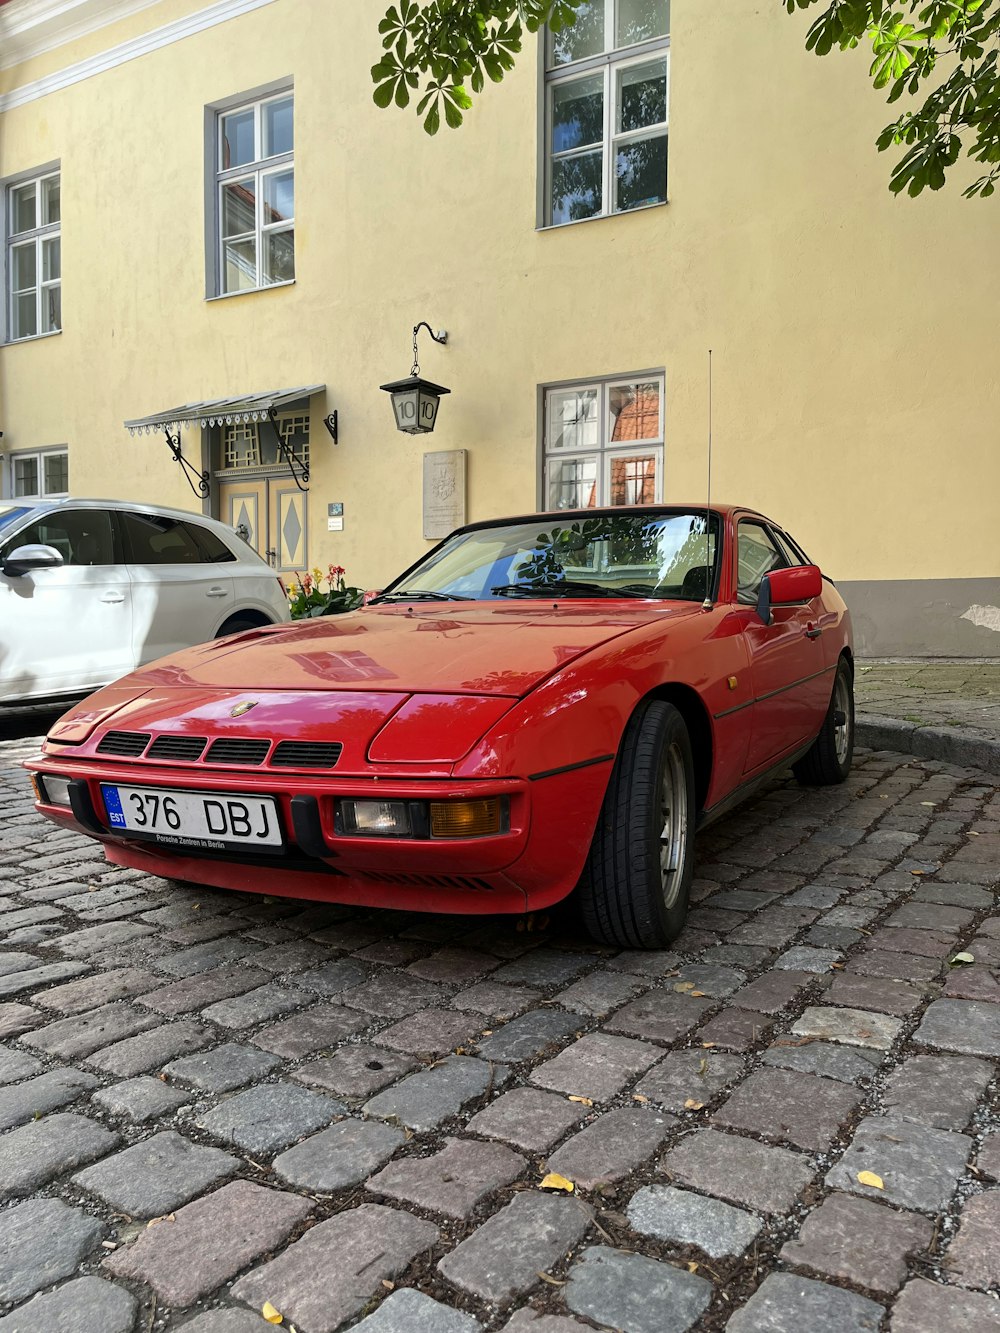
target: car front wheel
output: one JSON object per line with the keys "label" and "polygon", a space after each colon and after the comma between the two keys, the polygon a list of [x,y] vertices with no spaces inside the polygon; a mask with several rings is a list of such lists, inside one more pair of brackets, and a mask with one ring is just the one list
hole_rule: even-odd
{"label": "car front wheel", "polygon": [[810,786],[831,785],[843,782],[850,772],[853,757],[854,721],[853,673],[847,660],[842,657],[839,661],[830,702],[821,730],[811,748],[793,767],[793,772],[800,784]]}
{"label": "car front wheel", "polygon": [[691,742],[683,717],[672,704],[655,699],[640,707],[628,724],[614,766],[579,891],[581,911],[588,931],[599,941],[619,947],[658,948],[669,944],[681,931],[686,916],[694,858],[693,836],[695,797]]}

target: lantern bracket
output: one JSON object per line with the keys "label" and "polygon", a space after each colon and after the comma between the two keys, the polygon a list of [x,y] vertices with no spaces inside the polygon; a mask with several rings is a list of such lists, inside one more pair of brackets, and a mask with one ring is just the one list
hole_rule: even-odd
{"label": "lantern bracket", "polygon": [[448,334],[446,330],[439,330],[435,332],[426,321],[420,321],[413,329],[413,363],[410,373],[411,377],[419,377],[417,336],[420,329],[426,329],[434,342],[443,345],[447,343]]}

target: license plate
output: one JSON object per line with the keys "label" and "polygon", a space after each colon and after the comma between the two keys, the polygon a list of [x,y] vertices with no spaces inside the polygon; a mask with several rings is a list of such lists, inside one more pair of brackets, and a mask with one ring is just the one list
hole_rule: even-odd
{"label": "license plate", "polygon": [[173,789],[132,787],[102,784],[102,793],[109,823],[112,829],[170,844],[210,850],[225,850],[236,846],[266,852],[280,852],[284,846],[275,800],[271,797],[232,793],[198,792]]}

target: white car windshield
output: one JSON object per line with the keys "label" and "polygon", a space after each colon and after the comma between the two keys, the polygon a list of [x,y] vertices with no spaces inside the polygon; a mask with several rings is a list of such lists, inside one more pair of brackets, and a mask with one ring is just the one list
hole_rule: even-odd
{"label": "white car windshield", "polygon": [[0,531],[8,528],[21,517],[25,516],[31,512],[30,508],[23,506],[0,506]]}
{"label": "white car windshield", "polygon": [[560,519],[547,515],[532,520],[488,526],[454,534],[422,562],[387,589],[379,600],[485,600],[520,597],[603,597],[703,601],[714,589],[719,516],[687,510],[608,514]]}

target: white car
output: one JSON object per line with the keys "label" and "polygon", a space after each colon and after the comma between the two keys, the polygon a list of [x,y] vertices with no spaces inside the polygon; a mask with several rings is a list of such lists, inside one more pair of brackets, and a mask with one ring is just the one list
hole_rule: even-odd
{"label": "white car", "polygon": [[219,636],[290,619],[284,587],[274,571],[234,530],[213,519],[181,511],[116,500],[0,500],[0,705],[18,704],[87,693],[159,657]]}

